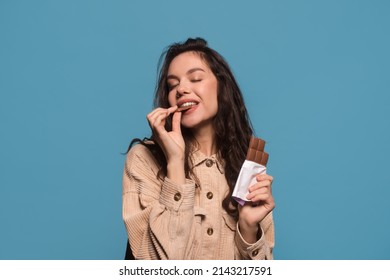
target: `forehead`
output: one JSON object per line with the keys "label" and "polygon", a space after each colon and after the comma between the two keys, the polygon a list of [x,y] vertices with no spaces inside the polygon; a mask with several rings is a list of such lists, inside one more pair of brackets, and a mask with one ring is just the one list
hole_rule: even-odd
{"label": "forehead", "polygon": [[168,75],[171,74],[179,74],[182,72],[186,72],[191,69],[194,68],[200,68],[208,72],[210,71],[210,68],[200,54],[196,52],[184,52],[175,57],[171,62],[168,69]]}

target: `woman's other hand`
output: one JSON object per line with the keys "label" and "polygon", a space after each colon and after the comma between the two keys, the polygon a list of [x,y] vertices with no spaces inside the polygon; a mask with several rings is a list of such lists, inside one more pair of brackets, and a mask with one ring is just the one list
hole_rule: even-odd
{"label": "woman's other hand", "polygon": [[273,177],[267,174],[260,174],[256,176],[257,183],[248,188],[249,193],[246,198],[251,201],[249,203],[245,203],[243,207],[239,205],[239,223],[240,231],[244,239],[249,243],[254,243],[258,239],[259,223],[275,208],[275,204],[274,199],[272,195],[272,187]]}

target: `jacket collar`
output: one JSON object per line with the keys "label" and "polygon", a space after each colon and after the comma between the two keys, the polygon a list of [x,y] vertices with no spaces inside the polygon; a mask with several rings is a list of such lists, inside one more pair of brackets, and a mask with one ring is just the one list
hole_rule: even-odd
{"label": "jacket collar", "polygon": [[205,155],[198,149],[199,150],[195,150],[191,155],[193,164],[194,167],[199,165],[203,163],[208,160],[211,160],[216,165],[218,169],[221,174],[224,174],[224,164],[223,160],[219,160],[216,154],[214,154],[210,156],[209,157]]}

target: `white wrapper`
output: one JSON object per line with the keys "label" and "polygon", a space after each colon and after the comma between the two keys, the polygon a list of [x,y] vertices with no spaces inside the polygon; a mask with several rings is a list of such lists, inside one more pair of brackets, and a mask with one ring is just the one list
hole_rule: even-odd
{"label": "white wrapper", "polygon": [[250,200],[246,199],[246,197],[248,194],[248,188],[256,183],[257,183],[256,178],[258,174],[266,174],[266,167],[255,162],[247,160],[245,160],[241,168],[232,196],[240,205],[243,205]]}

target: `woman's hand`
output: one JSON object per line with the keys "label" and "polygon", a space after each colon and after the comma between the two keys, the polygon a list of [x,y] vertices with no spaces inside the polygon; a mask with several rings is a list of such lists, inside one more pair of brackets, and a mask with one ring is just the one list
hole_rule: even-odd
{"label": "woman's hand", "polygon": [[[152,130],[156,138],[155,140],[162,149],[167,160],[167,177],[179,183],[185,183],[184,167],[185,143],[181,131],[181,112],[176,112],[178,106],[174,106],[167,109],[165,108],[157,108],[147,115],[147,119]],[[166,120],[173,112],[172,123],[172,131],[167,131],[165,128]]]}
{"label": "woman's hand", "polygon": [[271,186],[273,181],[273,177],[269,175],[265,174],[260,174],[256,176],[257,183],[248,188],[249,192],[247,197],[251,202],[247,203],[243,206],[239,206],[239,225],[240,231],[244,239],[249,243],[255,243],[258,239],[257,235],[259,229],[258,224],[274,209],[275,205],[274,199],[272,195],[272,190]]}

